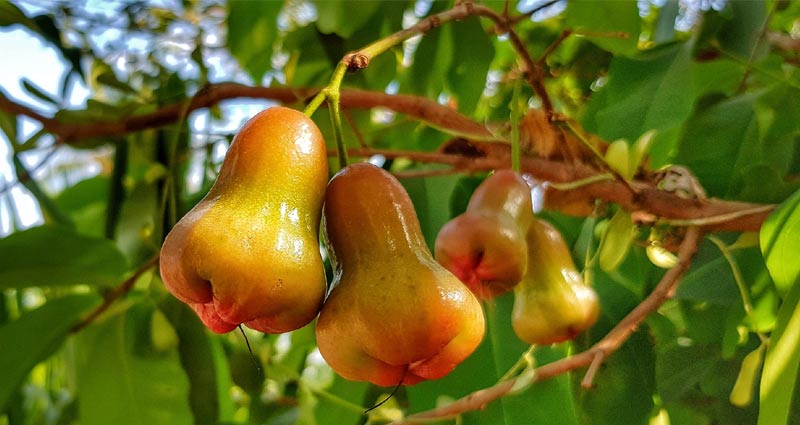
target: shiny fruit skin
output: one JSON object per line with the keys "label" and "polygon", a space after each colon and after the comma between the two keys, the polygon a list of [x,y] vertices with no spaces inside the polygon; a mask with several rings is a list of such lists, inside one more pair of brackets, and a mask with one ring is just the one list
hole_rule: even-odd
{"label": "shiny fruit skin", "polygon": [[527,229],[533,218],[532,212],[531,189],[527,182],[516,172],[508,169],[504,170],[498,170],[484,180],[475,191],[470,199],[467,208],[467,212],[485,212],[495,214],[501,212],[508,215],[519,229]]}
{"label": "shiny fruit skin", "polygon": [[525,234],[533,216],[530,189],[524,179],[511,170],[499,170],[488,177],[473,193],[465,213],[451,220],[442,228],[437,236],[434,250],[437,261],[453,273],[472,290],[479,299],[486,299],[511,290],[521,279],[527,268],[527,251]]}
{"label": "shiny fruit skin", "polygon": [[557,230],[544,220],[535,219],[530,228],[527,237],[529,252],[528,271],[522,281],[514,289],[515,299],[512,315],[512,326],[519,339],[531,344],[551,344],[570,340],[595,323],[599,314],[599,302],[593,289],[585,284],[577,270],[565,242]]}
{"label": "shiny fruit skin", "polygon": [[454,218],[443,226],[438,235],[435,246],[435,257],[440,264],[449,270],[465,284],[480,299],[487,299],[511,290],[522,278],[527,267],[527,247],[521,231],[509,220],[503,216],[474,213],[466,213]]}
{"label": "shiny fruit skin", "polygon": [[409,385],[423,380],[441,378],[472,353],[482,339],[484,332],[484,318],[480,304],[471,292],[454,276],[436,262],[425,244],[414,208],[404,188],[390,173],[368,163],[357,163],[344,168],[329,182],[324,209],[326,242],[334,267],[334,285],[321,311],[316,328],[317,345],[324,359],[339,375],[351,380],[368,381],[380,386]]}
{"label": "shiny fruit skin", "polygon": [[167,288],[173,295],[193,308],[205,325],[217,333],[228,332],[243,323],[250,328],[267,333],[280,333],[300,328],[314,319],[321,305],[326,286],[323,264],[319,249],[318,232],[328,172],[325,143],[316,125],[301,112],[282,107],[273,107],[259,113],[246,123],[231,143],[216,181],[207,195],[175,225],[165,240],[161,253],[161,274]]}

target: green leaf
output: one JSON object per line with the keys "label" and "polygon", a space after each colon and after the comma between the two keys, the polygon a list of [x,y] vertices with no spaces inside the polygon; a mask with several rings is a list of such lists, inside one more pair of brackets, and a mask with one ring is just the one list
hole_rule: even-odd
{"label": "green leaf", "polygon": [[108,286],[119,282],[127,268],[125,259],[112,242],[108,240],[84,236],[64,227],[47,225],[33,228],[12,234],[0,240],[0,289],[33,287],[65,286],[84,284],[103,286]]}
{"label": "green leaf", "polygon": [[[577,397],[582,423],[617,425],[621,424],[645,424],[653,408],[653,395],[656,390],[655,367],[655,346],[647,326],[641,326],[622,346],[608,358],[596,373],[593,390],[582,390]],[[613,275],[606,274],[596,263],[592,266],[593,284],[601,304],[600,318],[597,323],[574,341],[574,352],[580,352],[590,347],[609,332],[613,326],[638,305],[644,294],[640,294],[653,279],[651,267],[642,267],[646,260],[640,247],[633,250]],[[575,381],[580,382],[584,375],[580,372],[573,375]]]}
{"label": "green leaf", "polygon": [[[656,44],[673,41],[675,37],[675,23],[680,11],[680,4],[678,0],[667,0],[658,12],[658,19],[652,36],[653,42],[658,43]],[[651,6],[651,13],[653,8]]]}
{"label": "green leaf", "polygon": [[[447,376],[439,380],[423,382],[407,389],[411,413],[436,407],[438,397],[457,399],[472,392],[495,384],[502,375],[512,367],[529,346],[518,339],[514,333],[510,320],[514,294],[508,293],[494,299],[485,306],[487,313],[487,332],[482,342],[475,352]],[[572,385],[567,374],[542,382],[536,383],[519,394],[506,396],[489,404],[482,409],[463,415],[464,424],[495,425],[526,425],[538,423],[573,425],[579,423],[572,393]],[[541,347],[534,353],[538,366],[562,358],[567,354],[566,346]]]}
{"label": "green leaf", "polygon": [[[653,376],[653,343],[643,332],[637,332],[617,351],[608,358],[595,376],[593,390],[582,390],[579,399],[582,423],[589,423],[593,425],[646,424],[653,408],[654,381]],[[583,378],[583,374],[578,373],[573,377],[577,381]]]}
{"label": "green leaf", "polygon": [[[453,189],[458,181],[458,175],[422,178],[410,178],[400,179],[412,200],[428,247],[432,248],[439,230],[452,216],[447,202],[441,201],[450,198]],[[436,166],[426,167],[419,169],[434,169]]]}
{"label": "green leaf", "polygon": [[800,282],[800,262],[797,261],[797,257],[800,252],[800,191],[797,191],[769,216],[762,226],[760,233],[760,241],[761,251],[766,261],[767,268],[776,286],[781,293],[787,293]]}
{"label": "green leaf", "polygon": [[756,1],[731,1],[726,4],[732,14],[732,19],[725,22],[718,34],[721,48],[725,51],[735,54],[741,58],[749,60],[757,59],[763,56],[768,50],[763,34],[763,28],[767,23],[767,3]]}
{"label": "green leaf", "polygon": [[277,18],[285,2],[275,1],[228,1],[229,12],[227,23],[227,44],[231,53],[245,70],[250,74],[255,84],[260,84],[264,75],[271,67],[273,48],[278,32]]}
{"label": "green leaf", "polygon": [[[0,111],[0,128],[6,136],[7,140],[13,143],[17,143],[17,116],[12,114],[7,113],[4,111]],[[0,98],[6,98],[1,91],[0,92]]]}
{"label": "green leaf", "polygon": [[16,174],[24,186],[36,200],[40,208],[46,222],[70,227],[74,226],[70,217],[63,213],[56,205],[48,194],[44,191],[33,177],[21,160],[18,154],[13,154],[12,159]]}
{"label": "green leaf", "polygon": [[[573,30],[597,35],[587,34],[587,38],[597,45],[611,52],[621,54],[631,54],[636,53],[641,25],[638,11],[637,2],[632,0],[617,1],[571,0],[567,3],[566,18],[566,25]],[[626,38],[604,33],[616,33],[618,32],[626,34]]]}
{"label": "green leaf", "polygon": [[[584,123],[587,130],[598,134],[608,140],[622,139],[635,140],[649,129],[656,129],[658,132],[651,149],[652,162],[659,164],[664,162],[671,154],[678,135],[677,130],[691,114],[694,103],[694,96],[692,91],[685,89],[691,85],[691,42],[657,49],[632,58],[616,57],[611,62],[606,85],[587,102]],[[604,4],[617,2],[596,2]]]}
{"label": "green leaf", "polygon": [[69,216],[74,224],[77,232],[89,236],[102,237],[106,219],[107,199],[109,195],[109,178],[102,176],[99,176],[83,180],[65,189],[60,193],[53,200],[57,208]]}
{"label": "green leaf", "polygon": [[734,94],[738,87],[741,80],[744,75],[745,69],[740,63],[727,59],[720,59],[711,61],[696,61],[691,64],[692,86],[695,96],[699,98],[705,95],[713,93],[719,93],[730,96]]}
{"label": "green leaf", "polygon": [[[435,99],[444,90],[448,72],[454,60],[455,54],[453,35],[453,25],[444,25],[429,32],[421,39],[414,54],[413,62],[401,79],[401,92],[409,92]],[[446,2],[434,2],[429,13],[434,14],[446,9]]]}
{"label": "green leaf", "polygon": [[[312,412],[317,424],[356,425],[362,423],[363,417],[363,411],[357,411],[353,409],[324,396],[318,396]],[[334,379],[332,385],[324,390],[328,393],[332,394],[341,399],[346,400],[355,405],[360,406],[364,404],[364,400],[369,388],[369,384],[365,383],[348,381],[334,374]]]}
{"label": "green leaf", "polygon": [[8,1],[0,2],[0,26],[3,27],[19,23],[28,26],[32,25],[32,21],[16,6],[12,3]]}
{"label": "green leaf", "polygon": [[450,200],[450,209],[453,216],[461,214],[465,212],[472,195],[476,188],[485,180],[483,175],[475,176],[474,175],[460,177],[454,188]]}
{"label": "green leaf", "polygon": [[752,146],[758,144],[758,124],[755,119],[754,108],[756,98],[753,94],[731,98],[705,108],[694,116],[686,125],[678,151],[674,161],[690,168],[706,190],[709,196],[724,196],[733,190],[733,176],[737,169],[732,165],[743,166],[736,161],[751,161],[755,159],[742,153],[743,146]]}
{"label": "green leaf", "polygon": [[334,33],[342,37],[347,38],[351,36],[355,32],[371,22],[371,19],[381,7],[381,2],[371,1],[363,1],[354,4],[352,1],[342,0],[317,0],[313,2],[316,5],[318,17],[316,24],[318,29],[325,34],[329,34]]}
{"label": "green leaf", "polygon": [[[115,238],[119,249],[132,264],[139,262],[154,255],[154,247],[160,246],[161,222],[159,186],[158,182],[152,183],[145,181],[141,181],[132,189],[122,204],[115,233]],[[147,167],[153,170],[157,167]]]}
{"label": "green leaf", "polygon": [[150,322],[154,309],[152,305],[140,302],[83,330],[77,338],[75,368],[78,391],[81,424],[87,425],[192,424],[193,419],[189,404],[189,382],[180,365],[177,349],[158,351],[151,345]]}
{"label": "green leaf", "polygon": [[[160,308],[176,331],[179,339],[178,351],[182,367],[189,381],[189,401],[195,424],[217,424],[231,419],[229,414],[223,416],[223,412],[230,412],[232,408],[230,398],[226,393],[231,384],[225,359],[214,346],[218,341],[207,334],[206,329],[198,319],[193,310],[173,297],[169,296],[161,303]],[[221,368],[227,373],[226,379],[219,379],[225,375],[220,373]]]}
{"label": "green leaf", "polygon": [[787,173],[796,172],[800,166],[797,155],[800,148],[795,139],[800,132],[800,105],[796,100],[800,95],[800,90],[785,83],[774,85],[772,89],[766,92],[758,98],[755,108],[761,136],[759,145],[752,151],[759,161],[774,167],[781,178],[785,177]]}
{"label": "green leaf", "polygon": [[676,292],[675,298],[680,300],[700,302],[707,302],[725,305],[741,304],[741,298],[736,286],[730,266],[723,256],[701,265],[694,266],[682,281]]}
{"label": "green leaf", "polygon": [[[770,342],[765,359],[760,386],[760,409],[758,421],[758,425],[775,425],[789,423],[789,417],[792,412],[792,403],[796,390],[800,360],[800,284],[795,274],[795,283],[785,298],[779,311],[776,327],[770,338]],[[797,236],[798,221],[794,220],[793,230],[786,233],[795,233],[795,241],[800,240]],[[793,262],[797,263],[795,255]]]}
{"label": "green leaf", "polygon": [[98,304],[100,300],[97,296],[84,294],[80,295],[72,295],[50,300],[41,307],[20,317],[16,321],[8,323],[0,327],[0,346],[4,347],[0,352],[0,362],[3,366],[3,379],[0,379],[0,412],[5,411],[9,399],[34,366],[47,358],[61,345],[71,329],[89,309]]}
{"label": "green leaf", "polygon": [[137,94],[138,92],[133,88],[129,85],[119,80],[111,69],[107,64],[97,61],[108,68],[101,70],[103,71],[96,76],[96,82],[103,85],[114,88],[124,93]]}
{"label": "green leaf", "polygon": [[684,347],[675,345],[658,354],[657,373],[657,382],[658,392],[663,402],[668,403],[680,399],[688,392],[699,385],[710,374],[714,372],[713,366],[720,360],[719,353],[712,348],[703,346],[694,346]]}
{"label": "green leaf", "polygon": [[447,81],[449,91],[457,100],[459,111],[470,115],[475,109],[484,89],[490,64],[495,54],[494,46],[487,33],[483,28],[479,19],[475,17],[453,25],[452,36],[454,40],[454,46],[464,46],[469,48],[469,54],[457,56],[449,69]]}
{"label": "green leaf", "polygon": [[41,100],[47,103],[54,105],[59,106],[60,102],[51,95],[47,93],[41,88],[37,85],[31,81],[24,77],[22,79],[22,84],[25,89],[28,93]]}
{"label": "green leaf", "polygon": [[[283,45],[284,50],[290,54],[290,59],[284,70],[286,77],[287,84],[298,87],[309,86],[321,86],[327,83],[334,69],[334,63],[328,56],[324,48],[321,36],[313,24],[296,30],[288,34],[285,39]],[[337,58],[336,61],[342,58]]]}

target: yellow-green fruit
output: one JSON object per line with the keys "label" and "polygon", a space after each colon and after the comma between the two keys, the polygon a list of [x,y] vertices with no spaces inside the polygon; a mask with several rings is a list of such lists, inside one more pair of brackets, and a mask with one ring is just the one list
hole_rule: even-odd
{"label": "yellow-green fruit", "polygon": [[328,172],[325,143],[315,124],[301,112],[282,107],[273,107],[258,114],[246,123],[234,139],[226,155],[217,180],[207,195],[175,225],[165,240],[160,257],[161,276],[171,293],[194,309],[206,326],[218,333],[228,332],[242,323],[253,329],[268,333],[280,333],[300,328],[311,321],[319,311],[326,288],[324,269],[319,249],[318,232]]}
{"label": "yellow-green fruit", "polygon": [[527,268],[527,248],[524,236],[533,217],[530,188],[523,178],[511,170],[499,170],[488,177],[473,193],[465,213],[449,221],[440,231],[437,237],[434,250],[436,259],[446,268],[452,272],[480,298],[489,298],[512,289],[521,279]]}
{"label": "yellow-green fruit", "polygon": [[484,335],[484,316],[479,302],[466,286],[434,260],[426,245],[411,201],[402,185],[389,173],[368,163],[358,163],[344,168],[329,182],[324,209],[326,239],[334,268],[334,286],[321,311],[316,328],[317,343],[321,354],[332,369],[347,379],[366,381],[383,386],[392,386],[401,382],[407,385],[444,376],[474,351]]}
{"label": "yellow-green fruit", "polygon": [[529,254],[528,271],[522,280],[514,289],[515,299],[512,315],[512,326],[519,339],[531,344],[551,344],[569,340],[593,325],[596,321],[599,313],[599,302],[593,289],[585,284],[577,270],[567,247],[559,232],[546,221],[535,219],[529,229],[527,236]]}

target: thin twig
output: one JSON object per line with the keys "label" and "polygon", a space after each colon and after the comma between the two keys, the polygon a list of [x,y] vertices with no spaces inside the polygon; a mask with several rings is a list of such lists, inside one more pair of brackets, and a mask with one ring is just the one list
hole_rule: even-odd
{"label": "thin twig", "polygon": [[656,220],[657,223],[675,226],[688,226],[692,225],[697,226],[706,226],[730,221],[739,218],[762,213],[771,213],[774,209],[774,205],[762,205],[750,209],[735,211],[729,213],[706,217],[689,219],[660,219]]}
{"label": "thin twig", "polygon": [[582,387],[587,389],[592,387],[594,379],[599,368],[606,359],[607,355],[604,351],[598,350],[594,355],[594,356],[581,383]]}
{"label": "thin twig", "polygon": [[131,290],[138,279],[147,271],[153,267],[158,263],[159,255],[157,254],[140,266],[131,276],[124,280],[121,284],[114,288],[105,295],[103,303],[82,320],[73,326],[70,330],[71,333],[75,333],[81,330],[90,324],[109,308],[115,302]]}
{"label": "thin twig", "polygon": [[542,108],[546,113],[549,120],[554,114],[553,104],[547,92],[544,83],[545,70],[539,62],[534,60],[528,51],[525,43],[516,32],[513,28],[513,20],[505,18],[486,6],[478,5],[473,5],[472,9],[476,15],[482,16],[491,19],[500,31],[508,34],[509,41],[520,59],[522,70],[528,83],[542,102]]}
{"label": "thin twig", "polygon": [[0,189],[0,195],[1,195],[11,190],[16,185],[21,183],[23,184],[29,180],[33,180],[33,175],[37,172],[52,159],[58,150],[56,144],[53,149],[46,153],[44,157],[34,166],[29,170],[25,170],[25,172],[17,176],[17,179],[6,184]]}
{"label": "thin twig", "polygon": [[[576,369],[592,365],[596,370],[605,358],[617,350],[649,315],[655,311],[667,300],[671,297],[682,276],[689,267],[702,233],[698,227],[689,227],[679,249],[679,263],[666,273],[650,295],[646,298],[624,318],[603,338],[587,350],[572,356],[535,368],[533,383],[542,381]],[[472,393],[447,405],[408,416],[404,420],[392,422],[396,425],[417,423],[430,420],[451,418],[466,412],[480,409],[489,403],[509,393],[513,389],[518,377]],[[584,379],[584,384],[591,386],[591,380]]]}
{"label": "thin twig", "polygon": [[563,41],[567,38],[573,33],[571,29],[564,29],[561,33],[558,38],[552,42],[538,60],[538,62],[542,67],[546,63],[546,59],[561,45]]}
{"label": "thin twig", "polygon": [[509,25],[515,25],[520,22],[527,19],[531,18],[534,14],[551,6],[557,3],[562,0],[551,0],[541,4],[535,8],[525,13],[509,18]]}

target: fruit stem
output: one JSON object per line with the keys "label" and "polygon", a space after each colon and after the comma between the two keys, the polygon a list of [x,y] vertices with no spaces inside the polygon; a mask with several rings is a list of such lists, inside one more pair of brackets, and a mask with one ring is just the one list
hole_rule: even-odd
{"label": "fruit stem", "polygon": [[512,98],[510,107],[511,134],[511,149],[512,169],[514,172],[519,173],[521,169],[520,152],[520,140],[519,123],[522,112],[522,108],[520,108],[521,85],[522,79],[517,79],[514,85]]}
{"label": "fruit stem", "polygon": [[311,117],[321,104],[327,97],[327,91],[326,93],[327,88],[319,91],[309,103],[304,110],[304,114],[309,117]]}
{"label": "fruit stem", "polygon": [[334,137],[336,142],[338,157],[340,168],[346,167],[349,163],[347,152],[344,143],[343,129],[340,108],[340,86],[348,67],[347,61],[343,59],[337,66],[328,88],[328,102],[332,124],[334,131]]}
{"label": "fruit stem", "polygon": [[348,68],[349,61],[346,55],[338,64],[327,86],[320,91],[311,101],[304,111],[305,116],[311,117],[313,114],[321,105],[323,101],[327,101],[329,109],[337,150],[340,168],[346,167],[349,163],[347,152],[344,144],[343,129],[341,118],[340,103],[340,93],[341,83]]}
{"label": "fruit stem", "polygon": [[260,365],[254,354],[252,349],[248,338],[241,324],[240,325],[239,323],[238,328],[245,342],[251,359],[256,369],[260,371],[261,369]]}
{"label": "fruit stem", "polygon": [[397,392],[401,386],[407,374],[409,369],[409,365],[406,365],[399,381],[389,395],[384,398],[384,399],[366,410],[362,413],[366,414],[375,409],[381,406],[390,400]]}
{"label": "fruit stem", "polygon": [[[754,315],[752,301],[749,294],[747,286],[745,282],[738,264],[733,256],[729,246],[719,238],[713,235],[708,235],[707,237],[720,251],[728,263],[739,291],[746,316],[751,320],[752,325],[756,325],[757,321]],[[767,337],[759,332],[755,332],[763,344],[768,341]]]}

